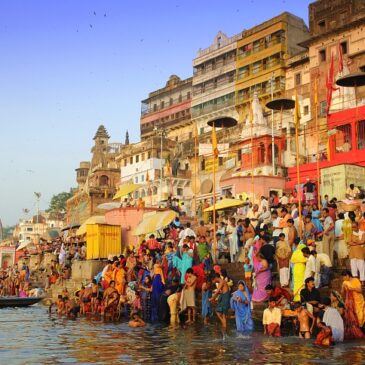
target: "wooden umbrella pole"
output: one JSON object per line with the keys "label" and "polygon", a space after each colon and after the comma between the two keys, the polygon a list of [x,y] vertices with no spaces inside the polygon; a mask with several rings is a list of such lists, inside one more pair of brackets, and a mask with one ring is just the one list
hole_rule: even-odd
{"label": "wooden umbrella pole", "polygon": [[296,150],[296,157],[297,177],[297,183],[298,189],[297,193],[298,199],[299,221],[299,236],[301,240],[302,238],[302,206],[301,202],[300,183],[300,170],[299,165],[300,167],[299,160],[299,138],[298,127],[298,123],[296,123],[295,130]]}

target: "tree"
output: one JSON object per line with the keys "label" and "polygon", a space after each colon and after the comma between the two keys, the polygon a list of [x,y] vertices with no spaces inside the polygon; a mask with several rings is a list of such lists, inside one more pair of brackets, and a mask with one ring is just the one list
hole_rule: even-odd
{"label": "tree", "polygon": [[72,190],[69,191],[71,192],[62,192],[58,194],[52,196],[49,207],[47,211],[47,212],[54,213],[61,213],[65,212],[66,208],[66,201],[72,197]]}

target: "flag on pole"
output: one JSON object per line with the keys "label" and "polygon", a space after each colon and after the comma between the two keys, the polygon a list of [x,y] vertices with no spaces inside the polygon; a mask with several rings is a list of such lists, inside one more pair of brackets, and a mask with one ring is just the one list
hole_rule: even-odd
{"label": "flag on pole", "polygon": [[298,98],[297,91],[295,93],[295,111],[294,120],[295,126],[299,128],[301,116],[300,111],[300,106]]}
{"label": "flag on pole", "polygon": [[343,56],[342,51],[341,44],[339,44],[339,73],[341,73],[342,75],[344,67],[343,60]]}
{"label": "flag on pole", "polygon": [[318,104],[318,78],[315,79],[314,90],[314,105],[317,106]]}
{"label": "flag on pole", "polygon": [[253,111],[251,103],[250,105],[249,114],[249,118],[250,126],[254,125],[253,124]]}
{"label": "flag on pole", "polygon": [[330,161],[331,160],[330,145],[330,140],[328,137],[326,147],[327,161]]}
{"label": "flag on pole", "polygon": [[215,158],[217,158],[219,154],[217,141],[216,132],[214,124],[213,123],[212,132],[212,152]]}

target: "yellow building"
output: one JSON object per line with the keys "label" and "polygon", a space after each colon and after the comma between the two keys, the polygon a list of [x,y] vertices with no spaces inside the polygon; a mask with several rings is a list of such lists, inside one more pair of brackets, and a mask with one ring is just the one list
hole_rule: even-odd
{"label": "yellow building", "polygon": [[290,57],[304,50],[298,43],[308,38],[309,34],[308,30],[303,20],[289,13],[286,12],[248,30],[242,31],[242,37],[237,42],[236,79],[236,108],[240,116],[240,121],[246,120],[248,113],[248,105],[252,101],[253,93],[257,92],[259,98],[261,103],[265,103],[273,96],[274,98],[282,96],[285,90],[285,61]]}

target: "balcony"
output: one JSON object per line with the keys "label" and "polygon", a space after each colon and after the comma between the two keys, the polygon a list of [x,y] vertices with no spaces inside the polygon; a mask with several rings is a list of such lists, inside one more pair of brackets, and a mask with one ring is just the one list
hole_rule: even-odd
{"label": "balcony", "polygon": [[232,99],[216,104],[212,104],[208,105],[203,108],[199,109],[200,110],[194,109],[192,111],[192,117],[197,117],[205,114],[231,106],[235,104],[235,101],[233,97]]}
{"label": "balcony", "polygon": [[255,54],[263,50],[268,49],[278,44],[280,44],[284,45],[285,43],[285,38],[275,38],[268,42],[264,42],[257,46],[245,51],[240,51],[239,49],[238,59],[241,60],[253,54]]}
{"label": "balcony", "polygon": [[160,103],[159,104],[155,103],[149,99],[142,101],[141,110],[141,116],[146,116],[144,115],[167,109],[175,105],[191,100],[191,97],[190,92],[189,94],[173,99],[172,102]]}

